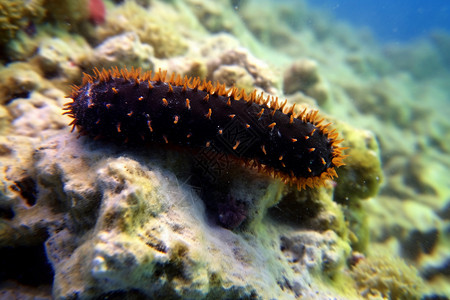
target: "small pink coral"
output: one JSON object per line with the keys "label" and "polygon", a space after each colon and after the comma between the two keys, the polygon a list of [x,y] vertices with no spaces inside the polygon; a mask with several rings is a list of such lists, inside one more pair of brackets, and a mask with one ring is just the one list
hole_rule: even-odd
{"label": "small pink coral", "polygon": [[89,18],[90,22],[96,25],[102,24],[105,20],[106,11],[105,6],[103,2],[103,0],[89,0]]}

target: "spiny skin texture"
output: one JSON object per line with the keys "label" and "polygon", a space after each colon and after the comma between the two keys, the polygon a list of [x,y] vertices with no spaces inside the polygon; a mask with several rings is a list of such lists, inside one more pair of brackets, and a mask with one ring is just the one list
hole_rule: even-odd
{"label": "spiny skin texture", "polygon": [[182,78],[173,74],[170,78],[166,78],[166,72],[156,72],[153,77],[150,72],[114,68],[110,70],[99,71],[95,68],[95,76],[85,75],[81,87],[74,87],[71,97],[73,101],[66,104],[67,114],[74,118],[70,125],[77,127],[81,134],[122,143],[143,144],[150,142],[188,146],[199,149],[206,148],[234,157],[259,170],[281,178],[287,182],[295,185],[299,188],[322,186],[325,180],[337,176],[334,168],[343,164],[342,147],[338,147],[337,134],[327,129],[329,124],[321,125],[323,120],[318,120],[316,111],[306,111],[296,114],[293,107],[285,108],[286,101],[281,104],[272,96],[257,95],[256,91],[248,95],[243,91],[239,92],[236,88],[226,89],[225,85],[202,81],[198,78]]}

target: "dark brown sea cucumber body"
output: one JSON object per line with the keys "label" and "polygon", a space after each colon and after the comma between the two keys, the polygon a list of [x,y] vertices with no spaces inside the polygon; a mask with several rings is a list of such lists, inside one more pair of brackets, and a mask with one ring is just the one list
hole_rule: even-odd
{"label": "dark brown sea cucumber body", "polygon": [[328,131],[327,125],[321,125],[321,120],[317,120],[317,111],[304,111],[296,116],[293,108],[287,109],[275,99],[254,93],[248,95],[233,88],[227,90],[224,85],[219,84],[213,85],[209,82],[173,76],[167,80],[161,70],[152,77],[149,73],[142,74],[138,71],[113,69],[109,71],[96,72],[96,78],[86,75],[83,85],[75,88],[71,97],[74,101],[67,104],[68,113],[74,118],[73,125],[79,128],[80,132],[96,138],[106,139],[120,143],[145,144],[149,142],[166,143],[197,148],[208,147],[254,165],[302,188],[306,186],[320,186],[323,181],[336,175],[334,168],[342,164],[341,148],[337,145],[336,133]]}

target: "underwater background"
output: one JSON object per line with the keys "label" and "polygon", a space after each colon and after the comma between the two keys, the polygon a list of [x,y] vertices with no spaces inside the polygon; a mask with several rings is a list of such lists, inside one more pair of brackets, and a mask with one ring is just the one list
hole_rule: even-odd
{"label": "underwater background", "polygon": [[[445,1],[363,1],[141,0],[0,0],[0,299],[444,299],[450,298],[450,4]],[[248,93],[255,90],[287,100],[288,107],[296,103],[296,112],[316,110],[343,140],[345,166],[336,168],[338,177],[324,182],[321,187],[300,189],[221,155],[153,145],[145,148],[93,139],[68,126],[72,118],[63,114],[63,106],[83,83],[83,72],[95,77],[93,69],[124,68],[160,69],[238,87]]]}
{"label": "underwater background", "polygon": [[[406,1],[379,1],[375,2],[367,1],[347,0],[343,1],[333,0],[322,0],[314,1],[310,0],[308,4],[323,11],[334,15],[339,19],[344,20],[355,27],[367,27],[381,43],[403,43],[411,42],[419,38],[427,38],[433,31],[442,30],[448,32],[450,29],[450,4],[446,1],[428,1],[426,2],[418,0]],[[291,5],[295,6],[294,0]]]}

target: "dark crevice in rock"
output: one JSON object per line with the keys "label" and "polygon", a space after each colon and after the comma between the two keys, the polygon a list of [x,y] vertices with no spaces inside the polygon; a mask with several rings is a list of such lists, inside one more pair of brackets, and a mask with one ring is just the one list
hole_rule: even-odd
{"label": "dark crevice in rock", "polygon": [[53,284],[53,280],[54,272],[49,262],[48,262],[45,249],[44,244],[38,244],[40,245],[12,247],[6,247],[0,248],[0,283],[12,280],[24,285],[32,286],[51,285]]}
{"label": "dark crevice in rock", "polygon": [[35,180],[29,176],[28,176],[19,181],[16,181],[15,184],[14,190],[15,190],[20,193],[20,194],[24,199],[29,206],[33,206],[36,204],[37,198],[37,188]]}
{"label": "dark crevice in rock", "polygon": [[293,191],[285,196],[282,201],[275,206],[270,208],[267,213],[270,217],[278,222],[287,224],[304,226],[312,219],[316,218],[322,208],[322,204],[318,202],[313,200],[316,197],[311,196],[308,191]]}
{"label": "dark crevice in rock", "polygon": [[430,280],[434,278],[436,276],[443,275],[447,277],[450,277],[450,258],[448,258],[441,264],[436,266],[432,266],[428,267],[423,271],[422,272],[422,277],[426,280]]}
{"label": "dark crevice in rock", "polygon": [[403,256],[409,259],[413,260],[418,259],[421,254],[431,254],[435,247],[438,241],[439,233],[438,229],[432,229],[426,232],[422,232],[417,230],[413,230],[403,242],[402,248],[402,252]]}
{"label": "dark crevice in rock", "polygon": [[4,205],[3,205],[1,206],[0,207],[0,217],[1,219],[5,219],[10,220],[14,218],[15,214],[15,213],[12,207]]}

